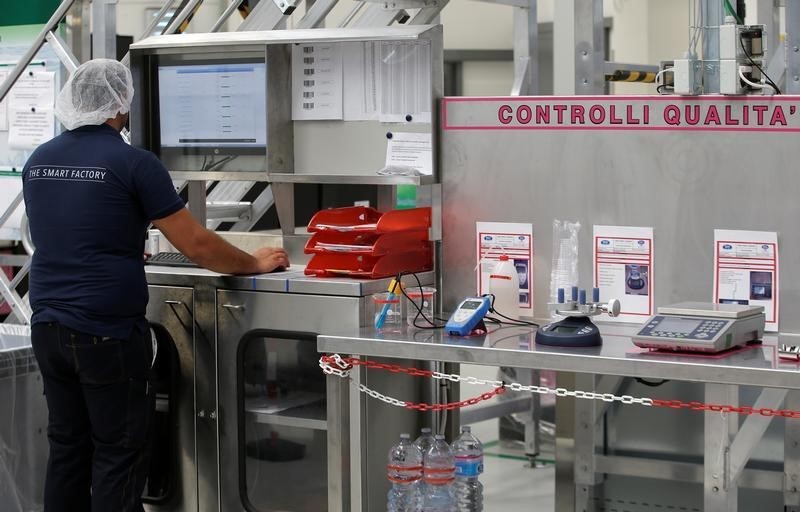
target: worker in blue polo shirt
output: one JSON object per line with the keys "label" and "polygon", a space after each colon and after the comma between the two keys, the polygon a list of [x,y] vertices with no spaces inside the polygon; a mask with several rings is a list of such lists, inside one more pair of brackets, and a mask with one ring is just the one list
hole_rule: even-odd
{"label": "worker in blue polo shirt", "polygon": [[36,149],[23,169],[24,199],[35,250],[30,275],[30,297],[32,308],[32,344],[43,378],[49,413],[48,435],[50,452],[45,485],[44,512],[112,512],[143,511],[141,500],[148,461],[147,444],[154,412],[155,396],[151,381],[154,351],[145,313],[148,295],[143,262],[145,231],[152,222],[179,251],[201,266],[222,273],[265,273],[290,264],[284,249],[262,248],[251,255],[234,247],[195,221],[177,194],[167,171],[154,154],[128,145],[119,134],[127,120],[133,92],[130,70],[116,60],[98,59],[82,64],[66,83],[57,100],[56,114],[67,131]]}

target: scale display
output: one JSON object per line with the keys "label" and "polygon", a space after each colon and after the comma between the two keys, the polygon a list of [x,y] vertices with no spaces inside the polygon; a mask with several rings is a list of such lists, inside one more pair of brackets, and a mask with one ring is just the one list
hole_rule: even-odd
{"label": "scale display", "polygon": [[758,306],[702,303],[684,303],[660,308],[657,314],[649,318],[645,324],[633,338],[634,344],[641,347],[667,350],[711,352],[718,352],[758,340],[763,336],[765,321],[763,307]]}

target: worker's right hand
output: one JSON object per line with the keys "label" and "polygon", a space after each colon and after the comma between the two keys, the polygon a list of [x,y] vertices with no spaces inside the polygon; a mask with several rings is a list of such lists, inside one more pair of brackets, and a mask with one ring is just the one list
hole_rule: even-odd
{"label": "worker's right hand", "polygon": [[257,262],[257,273],[266,273],[274,271],[282,267],[284,269],[290,266],[289,260],[286,252],[283,248],[263,247],[254,252],[253,255]]}

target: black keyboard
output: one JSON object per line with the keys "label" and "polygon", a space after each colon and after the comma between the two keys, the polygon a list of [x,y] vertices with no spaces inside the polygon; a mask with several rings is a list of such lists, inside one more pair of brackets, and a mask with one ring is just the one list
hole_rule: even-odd
{"label": "black keyboard", "polygon": [[146,260],[146,263],[150,265],[168,266],[177,267],[191,267],[198,268],[198,265],[179,252],[159,252]]}

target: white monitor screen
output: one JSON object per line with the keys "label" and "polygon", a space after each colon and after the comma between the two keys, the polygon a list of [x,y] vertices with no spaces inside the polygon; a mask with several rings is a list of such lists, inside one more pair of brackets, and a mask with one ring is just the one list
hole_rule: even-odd
{"label": "white monitor screen", "polygon": [[265,148],[267,144],[266,95],[266,64],[262,62],[241,63],[221,63],[166,65],[158,67],[160,134],[161,148]]}

